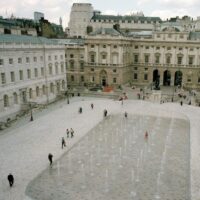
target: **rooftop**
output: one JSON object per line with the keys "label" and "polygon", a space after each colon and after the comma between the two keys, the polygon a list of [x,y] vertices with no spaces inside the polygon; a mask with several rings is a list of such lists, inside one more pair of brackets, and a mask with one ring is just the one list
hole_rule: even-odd
{"label": "rooftop", "polygon": [[42,37],[38,37],[23,35],[16,35],[4,34],[0,34],[0,43],[23,43],[34,44],[38,44],[57,45],[58,43],[57,41],[50,39],[49,39]]}

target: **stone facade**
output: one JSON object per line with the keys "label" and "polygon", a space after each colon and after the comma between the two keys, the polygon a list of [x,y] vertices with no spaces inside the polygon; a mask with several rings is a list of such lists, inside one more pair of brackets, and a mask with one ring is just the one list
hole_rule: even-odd
{"label": "stone facade", "polygon": [[[95,34],[88,35],[83,41],[84,44],[71,46],[66,46],[66,50],[67,56],[66,60],[68,68],[68,80],[69,85],[77,86],[80,85],[101,85],[105,86],[107,85],[117,87],[122,84],[131,83],[135,85],[148,86],[154,85],[157,80],[159,85],[174,86],[181,86],[192,89],[200,89],[200,64],[199,35],[188,32],[177,32],[177,30],[170,27],[162,31],[157,31],[149,33],[143,33],[130,37],[126,37],[110,29],[105,29]],[[80,72],[80,62],[84,63],[82,67]]]}
{"label": "stone facade", "polygon": [[145,31],[158,29],[156,28],[159,27],[162,20],[158,17],[145,17],[142,13],[140,14],[125,16],[103,15],[102,15],[100,11],[95,11],[92,6],[91,4],[83,3],[74,3],[71,10],[69,23],[70,35],[72,37],[86,37],[88,33],[89,32],[98,30],[100,28],[113,28],[113,26],[117,26],[120,27],[121,31],[125,32],[138,31]]}
{"label": "stone facade", "polygon": [[65,60],[65,51],[63,45],[59,45],[53,41],[48,39],[28,36],[0,35],[0,106],[0,121],[5,121],[9,118],[14,118],[19,114],[21,110],[26,109],[32,104],[45,104],[55,100],[58,95],[67,90]]}

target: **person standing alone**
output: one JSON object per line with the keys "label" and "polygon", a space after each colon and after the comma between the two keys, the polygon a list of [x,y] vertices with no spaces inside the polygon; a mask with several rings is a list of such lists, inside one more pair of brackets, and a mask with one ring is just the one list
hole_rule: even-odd
{"label": "person standing alone", "polygon": [[12,187],[14,183],[14,178],[12,174],[10,173],[7,178],[9,182],[10,187]]}
{"label": "person standing alone", "polygon": [[48,156],[48,157],[50,164],[50,166],[52,166],[53,160],[53,156],[50,152]]}

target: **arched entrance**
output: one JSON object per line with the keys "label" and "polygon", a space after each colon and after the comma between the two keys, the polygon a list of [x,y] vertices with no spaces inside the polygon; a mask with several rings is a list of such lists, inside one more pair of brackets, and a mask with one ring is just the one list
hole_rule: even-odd
{"label": "arched entrance", "polygon": [[160,77],[158,69],[155,69],[153,72],[153,81],[155,88],[155,89],[159,89],[160,81]]}
{"label": "arched entrance", "polygon": [[106,86],[108,84],[107,81],[107,72],[104,70],[103,69],[100,73],[100,83],[102,86]]}
{"label": "arched entrance", "polygon": [[177,86],[181,86],[182,84],[182,75],[183,75],[181,71],[176,71],[175,74],[174,85]]}
{"label": "arched entrance", "polygon": [[165,70],[164,72],[163,79],[163,85],[166,86],[170,86],[171,80],[171,72],[169,70]]}

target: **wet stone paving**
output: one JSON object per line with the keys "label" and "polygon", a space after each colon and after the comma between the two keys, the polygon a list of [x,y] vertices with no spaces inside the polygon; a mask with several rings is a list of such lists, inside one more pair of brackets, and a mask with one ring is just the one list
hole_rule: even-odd
{"label": "wet stone paving", "polygon": [[[95,127],[65,154],[59,160],[54,162],[53,166],[48,168],[32,181],[31,181],[26,190],[27,195],[36,200],[134,200],[151,200],[155,199],[168,200],[190,200],[190,184],[189,161],[190,157],[189,146],[189,121],[181,119],[156,117],[139,115],[129,115],[127,119],[122,115],[112,115],[107,117]],[[149,134],[148,139],[144,137],[146,130]]]}

